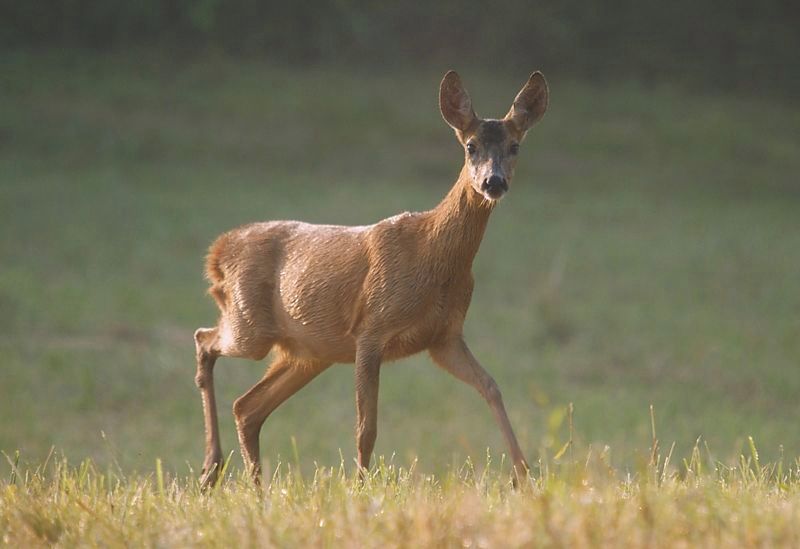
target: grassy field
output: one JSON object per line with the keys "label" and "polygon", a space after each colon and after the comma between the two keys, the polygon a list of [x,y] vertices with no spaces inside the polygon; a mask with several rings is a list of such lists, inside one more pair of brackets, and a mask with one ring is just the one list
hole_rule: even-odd
{"label": "grassy field", "polygon": [[[184,480],[160,495],[133,472],[151,472],[158,458],[169,476],[189,477],[202,460],[202,413],[194,383],[193,329],[213,324],[216,312],[201,274],[204,250],[217,233],[248,221],[287,218],[326,223],[366,224],[401,211],[431,208],[444,194],[460,168],[461,152],[435,105],[441,70],[368,72],[363,70],[294,69],[213,58],[185,64],[157,59],[42,54],[0,57],[0,419],[0,449],[36,469],[53,447],[73,464],[90,457],[101,471],[113,466],[131,476],[113,496],[85,502],[90,510],[140,495],[130,512],[181,517]],[[495,212],[475,266],[476,290],[465,333],[476,355],[497,379],[523,447],[532,462],[547,462],[567,441],[566,407],[574,402],[574,451],[602,453],[621,479],[647,462],[651,444],[649,405],[653,404],[662,451],[675,442],[674,456],[687,457],[699,436],[714,462],[735,463],[753,435],[765,462],[800,456],[800,181],[800,108],[795,104],[618,83],[603,87],[551,77],[551,110],[525,142],[512,191]],[[488,450],[498,463],[505,448],[482,399],[419,356],[383,369],[377,453],[422,475],[449,475],[469,457],[482,463]],[[308,482],[316,468],[352,464],[354,412],[352,368],[332,368],[276,412],[261,431],[266,468],[297,461]],[[456,483],[460,501],[439,510],[456,521],[461,505],[474,505],[480,521],[532,520],[545,496],[499,495],[497,478],[485,488]],[[230,405],[262,374],[263,364],[222,359],[216,370],[225,453],[236,448]],[[502,115],[526,77],[460,68],[480,115]],[[330,505],[332,515],[354,521],[373,512],[370,497],[396,489],[383,480],[348,508],[320,496],[325,487],[303,488],[301,508]],[[732,512],[740,493],[734,485],[712,493],[677,479],[670,491],[653,493],[657,504],[672,508],[710,493]],[[436,499],[412,480],[390,504],[393,529],[420,518],[404,514],[402,502]],[[25,491],[3,486],[5,504],[58,496],[59,486],[47,483]],[[235,501],[225,490],[211,500],[192,500],[205,517],[222,517]],[[649,489],[637,488],[619,504],[621,513],[632,513]],[[564,488],[560,520],[569,521],[569,505],[582,505]],[[603,498],[627,490],[621,480],[598,487]],[[774,484],[748,498],[780,501]],[[175,531],[176,541],[198,541],[199,530]],[[793,482],[789,511],[797,517],[797,482]],[[250,526],[247,510],[224,519]],[[336,535],[325,528],[308,536]]]}
{"label": "grassy field", "polygon": [[62,461],[26,471],[16,469],[0,483],[0,538],[4,545],[19,547],[58,546],[151,547],[274,547],[627,547],[797,547],[800,542],[800,479],[796,463],[791,471],[772,466],[761,466],[755,453],[733,467],[719,466],[697,449],[676,474],[666,472],[663,460],[645,467],[634,477],[621,477],[602,454],[537,470],[537,478],[517,490],[509,489],[507,477],[485,467],[482,472],[468,464],[439,478],[382,462],[363,483],[348,475],[346,466],[319,468],[306,478],[291,467],[274,470],[268,489],[258,491],[244,478],[232,478],[207,495],[200,492],[195,478],[174,478],[158,467],[147,477],[130,477],[115,469],[101,473],[88,461],[72,469]]}

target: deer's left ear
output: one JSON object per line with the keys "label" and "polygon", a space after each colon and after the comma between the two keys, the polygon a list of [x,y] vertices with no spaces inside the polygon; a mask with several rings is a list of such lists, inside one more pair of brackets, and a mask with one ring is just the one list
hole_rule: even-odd
{"label": "deer's left ear", "polygon": [[524,134],[536,123],[542,118],[548,107],[549,93],[547,84],[545,79],[541,72],[537,71],[531,75],[526,83],[516,97],[505,119],[511,120],[517,129]]}

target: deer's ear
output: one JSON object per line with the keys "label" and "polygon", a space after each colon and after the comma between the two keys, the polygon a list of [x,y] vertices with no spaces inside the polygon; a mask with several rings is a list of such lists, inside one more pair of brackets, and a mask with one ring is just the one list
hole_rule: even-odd
{"label": "deer's ear", "polygon": [[549,93],[547,84],[545,79],[541,72],[537,71],[530,75],[528,80],[514,100],[510,109],[505,118],[512,121],[515,126],[520,132],[525,133],[536,123],[542,118],[548,107]]}
{"label": "deer's ear", "polygon": [[469,95],[464,88],[460,78],[456,72],[451,70],[446,73],[443,78],[440,85],[439,102],[440,110],[444,119],[451,127],[460,132],[464,132],[472,125],[476,118]]}

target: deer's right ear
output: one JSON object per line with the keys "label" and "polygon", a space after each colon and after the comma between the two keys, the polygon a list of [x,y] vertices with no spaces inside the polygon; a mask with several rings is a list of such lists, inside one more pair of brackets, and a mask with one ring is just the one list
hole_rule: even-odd
{"label": "deer's right ear", "polygon": [[460,78],[456,72],[451,70],[446,73],[443,78],[440,85],[439,102],[440,110],[445,121],[458,132],[466,132],[477,118],[473,109],[470,97],[464,88]]}

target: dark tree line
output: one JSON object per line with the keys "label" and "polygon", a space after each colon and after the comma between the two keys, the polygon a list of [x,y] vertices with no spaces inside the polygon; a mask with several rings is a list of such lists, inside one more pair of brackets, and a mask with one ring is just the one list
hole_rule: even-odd
{"label": "dark tree line", "polygon": [[315,0],[277,2],[254,0],[0,0],[0,46],[4,48],[73,47],[107,50],[134,47],[164,47],[188,53],[212,49],[243,55],[266,55],[296,63],[339,62],[375,64],[440,59],[501,66],[530,65],[593,77],[624,75],[645,79],[676,78],[719,87],[773,86],[790,91],[800,89],[800,4],[786,0],[557,0],[543,1],[507,0],[480,2],[473,0],[445,0],[422,2],[389,2],[382,0]]}

